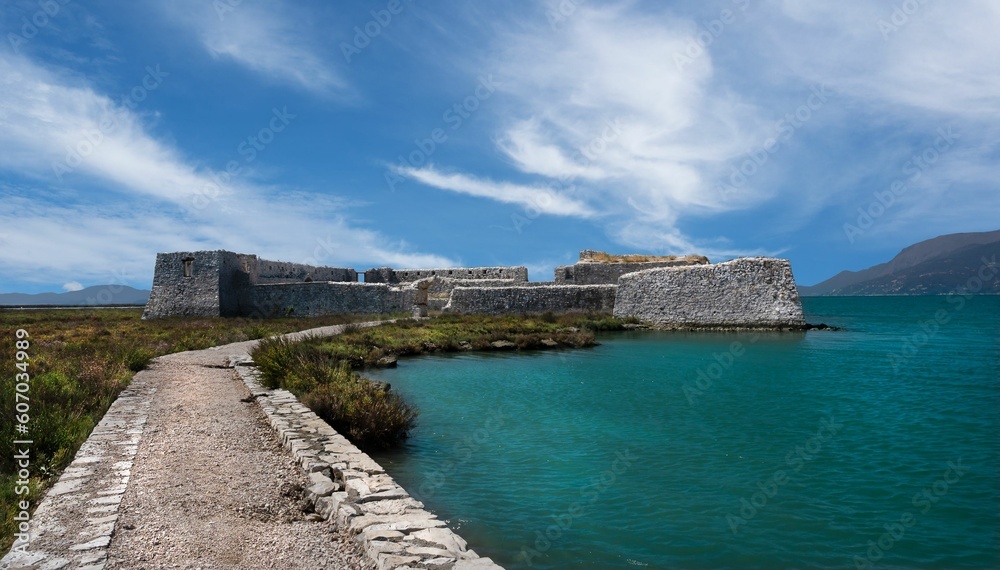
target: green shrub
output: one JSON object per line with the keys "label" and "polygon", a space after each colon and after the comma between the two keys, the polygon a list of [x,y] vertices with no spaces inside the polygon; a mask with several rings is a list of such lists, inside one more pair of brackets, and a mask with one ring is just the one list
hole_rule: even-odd
{"label": "green shrub", "polygon": [[247,340],[256,340],[266,338],[274,334],[268,326],[260,323],[255,323],[243,328],[242,330],[245,335]]}
{"label": "green shrub", "polygon": [[341,363],[320,383],[312,390],[302,395],[301,401],[337,430],[360,446],[383,449],[395,446],[405,439],[415,423],[417,413],[396,394],[391,392],[386,386],[353,373],[345,363]]}
{"label": "green shrub", "polygon": [[283,339],[268,339],[259,343],[252,356],[258,367],[263,385],[272,388],[283,388],[297,395],[303,403],[337,430],[361,447],[384,448],[395,446],[406,438],[418,415],[402,399],[379,384],[352,372],[350,362],[322,349],[315,338],[293,343]]}
{"label": "green shrub", "polygon": [[154,355],[152,350],[146,347],[137,345],[127,345],[118,347],[115,359],[123,363],[127,369],[133,372],[137,372],[146,368]]}
{"label": "green shrub", "polygon": [[261,382],[264,386],[272,389],[278,388],[287,371],[291,370],[297,360],[299,351],[295,347],[295,343],[280,337],[262,339],[252,353],[253,359],[261,375]]}

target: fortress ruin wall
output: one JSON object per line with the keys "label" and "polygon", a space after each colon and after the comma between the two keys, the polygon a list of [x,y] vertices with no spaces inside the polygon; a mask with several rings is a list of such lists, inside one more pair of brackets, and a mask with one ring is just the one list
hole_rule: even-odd
{"label": "fortress ruin wall", "polygon": [[767,328],[800,327],[806,325],[789,260],[758,257],[738,259],[718,264],[667,268],[653,268],[620,277],[613,315],[621,318],[634,317],[660,328]]}
{"label": "fortress ruin wall", "polygon": [[539,313],[594,312],[611,314],[614,308],[616,292],[616,285],[558,285],[544,284],[535,286],[482,287],[457,287],[452,291],[450,300],[443,310],[447,312],[470,314],[480,314]]}

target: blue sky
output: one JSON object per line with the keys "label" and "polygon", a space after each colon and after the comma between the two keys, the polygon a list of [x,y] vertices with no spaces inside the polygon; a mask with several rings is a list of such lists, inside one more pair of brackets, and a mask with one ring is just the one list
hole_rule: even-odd
{"label": "blue sky", "polygon": [[572,263],[581,249],[709,256],[713,262],[756,253],[790,258],[799,283],[813,284],[843,269],[859,269],[888,259],[906,245],[941,234],[998,229],[997,167],[1000,151],[1000,4],[994,1],[738,0],[676,2],[518,1],[466,2],[404,0],[362,2],[195,0],[126,2],[4,1],[0,19],[0,292],[56,291],[109,283],[149,288],[156,251],[226,249],[281,260],[357,268],[524,264],[534,280],[551,279],[553,266]]}

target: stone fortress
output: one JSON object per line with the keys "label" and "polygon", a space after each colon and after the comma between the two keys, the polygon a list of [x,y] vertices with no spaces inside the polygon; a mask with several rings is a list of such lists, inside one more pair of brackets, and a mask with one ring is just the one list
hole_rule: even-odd
{"label": "stone fortress", "polygon": [[576,264],[557,268],[552,282],[528,282],[528,270],[524,266],[421,269],[374,268],[363,272],[363,282],[355,269],[322,267],[266,260],[250,255],[219,250],[157,254],[153,285],[143,318],[180,316],[307,317],[335,314],[381,314],[412,311],[417,316],[426,316],[429,310],[479,314],[588,312],[635,318],[654,327],[669,329],[702,328],[804,328],[804,315],[788,260],[751,256],[713,265],[703,256],[612,255],[585,249]]}

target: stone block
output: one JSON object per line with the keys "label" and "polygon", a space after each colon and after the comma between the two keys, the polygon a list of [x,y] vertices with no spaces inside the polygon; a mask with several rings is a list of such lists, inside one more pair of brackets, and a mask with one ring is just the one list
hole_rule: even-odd
{"label": "stone block", "polygon": [[372,494],[371,490],[365,481],[360,478],[350,478],[352,479],[347,479],[345,484],[347,492],[352,496],[362,498]]}
{"label": "stone block", "polygon": [[374,514],[378,515],[399,514],[404,514],[414,510],[421,509],[423,505],[419,502],[406,496],[406,498],[363,502],[356,505],[363,514]]}
{"label": "stone block", "polygon": [[404,548],[403,545],[393,541],[383,540],[372,540],[366,542],[365,549],[371,558],[377,558],[377,554],[384,553],[399,554],[403,553]]}
{"label": "stone block", "polygon": [[351,520],[349,529],[359,531],[372,526],[375,530],[396,530],[404,532],[412,530],[444,526],[443,522],[435,518],[435,516],[425,511],[399,515],[362,515],[355,517]]}
{"label": "stone block", "polygon": [[409,556],[403,556],[391,554],[380,554],[377,558],[376,568],[379,570],[386,570],[395,569],[405,565],[418,563],[421,561],[421,557]]}
{"label": "stone block", "polygon": [[82,544],[72,546],[68,549],[72,551],[79,551],[90,550],[98,548],[106,548],[110,543],[111,538],[110,535],[104,535]]}
{"label": "stone block", "polygon": [[426,559],[420,564],[425,568],[430,569],[445,569],[452,568],[452,565],[456,563],[456,559],[448,557],[438,557],[440,558]]}
{"label": "stone block", "polygon": [[315,483],[308,487],[306,491],[307,495],[314,500],[320,497],[326,497],[339,490],[339,486],[331,481],[324,481]]}
{"label": "stone block", "polygon": [[343,528],[349,528],[352,520],[358,516],[358,511],[352,506],[348,504],[342,503],[340,507],[337,511],[336,520],[338,527]]}
{"label": "stone block", "polygon": [[358,535],[358,539],[369,540],[394,540],[401,539],[405,536],[402,532],[389,530],[374,530],[366,529]]}
{"label": "stone block", "polygon": [[452,553],[440,548],[417,546],[408,546],[405,550],[407,554],[411,554],[424,557],[446,557],[455,556],[456,553]]}
{"label": "stone block", "polygon": [[444,549],[455,552],[462,552],[467,550],[467,542],[449,529],[445,528],[432,528],[415,532],[410,535],[410,538],[437,545]]}
{"label": "stone block", "polygon": [[[408,493],[400,487],[396,487],[391,489],[357,497],[356,501],[359,505],[368,502],[404,499],[409,498]],[[419,507],[423,507],[421,503]]]}

